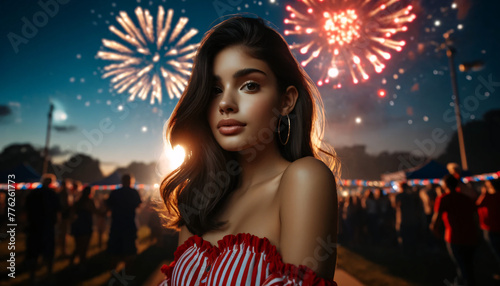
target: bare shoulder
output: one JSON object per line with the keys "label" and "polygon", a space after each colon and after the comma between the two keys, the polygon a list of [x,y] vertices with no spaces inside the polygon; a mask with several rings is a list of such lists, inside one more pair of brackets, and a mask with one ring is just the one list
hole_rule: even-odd
{"label": "bare shoulder", "polygon": [[[311,192],[309,191],[320,192],[324,191],[331,192],[336,192],[336,185],[335,178],[332,172],[324,162],[312,156],[308,156],[296,160],[289,165],[283,174],[283,175],[280,185],[280,194],[298,191],[296,192]],[[314,187],[319,186],[319,189]]]}
{"label": "bare shoulder", "polygon": [[[304,211],[311,215],[316,214],[320,215],[323,212],[330,212],[329,210],[335,210],[337,206],[337,191],[335,178],[332,172],[325,163],[318,159],[313,157],[305,157],[292,162],[286,169],[282,177],[278,190],[281,217],[286,216],[289,209],[294,217],[297,214],[304,216]],[[294,212],[299,209],[303,212]],[[332,215],[336,212],[332,212]]]}
{"label": "bare shoulder", "polygon": [[[336,252],[335,245],[336,241],[338,209],[336,184],[334,175],[327,165],[320,160],[313,157],[305,157],[295,161],[289,165],[283,174],[279,187],[280,219],[280,249],[284,262],[299,265],[306,265],[316,272],[319,276],[328,279],[333,279],[336,260]],[[311,263],[310,258],[315,256],[318,250],[318,241],[326,242],[329,247],[325,252],[329,253],[319,261]]]}
{"label": "bare shoulder", "polygon": [[193,236],[193,235],[188,229],[186,226],[187,225],[184,225],[180,227],[179,237],[178,246],[182,245],[189,237]]}

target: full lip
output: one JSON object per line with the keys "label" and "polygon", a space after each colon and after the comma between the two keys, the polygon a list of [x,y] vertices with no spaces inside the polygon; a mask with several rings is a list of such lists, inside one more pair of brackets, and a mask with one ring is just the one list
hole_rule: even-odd
{"label": "full lip", "polygon": [[234,119],[223,119],[219,121],[217,125],[217,128],[223,127],[236,126],[245,126],[246,124]]}

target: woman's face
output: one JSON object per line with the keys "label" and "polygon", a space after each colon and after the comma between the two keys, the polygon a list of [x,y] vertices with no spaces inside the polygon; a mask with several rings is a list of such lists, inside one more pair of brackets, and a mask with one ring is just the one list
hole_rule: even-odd
{"label": "woman's face", "polygon": [[[213,87],[212,98],[208,112],[208,121],[214,136],[221,147],[228,151],[238,151],[246,149],[257,144],[265,144],[274,143],[274,132],[280,112],[279,106],[280,100],[275,76],[266,62],[252,57],[246,52],[244,46],[230,46],[219,52],[214,59],[213,72],[215,80]],[[241,126],[236,126],[230,122],[220,122],[224,119],[233,119],[239,121]]]}

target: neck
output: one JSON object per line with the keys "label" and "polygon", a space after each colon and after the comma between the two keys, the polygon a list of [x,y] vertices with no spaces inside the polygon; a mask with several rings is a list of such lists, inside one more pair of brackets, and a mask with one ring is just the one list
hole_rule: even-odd
{"label": "neck", "polygon": [[289,163],[290,162],[282,157],[274,140],[266,145],[258,143],[255,145],[249,148],[239,152],[238,160],[242,169],[241,182],[241,186],[244,190],[254,185],[272,178],[282,173]]}

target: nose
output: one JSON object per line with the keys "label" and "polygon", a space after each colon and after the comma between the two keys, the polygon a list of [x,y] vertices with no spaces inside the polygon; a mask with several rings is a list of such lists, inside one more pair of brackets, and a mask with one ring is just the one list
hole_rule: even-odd
{"label": "nose", "polygon": [[233,113],[238,111],[238,106],[234,99],[233,94],[229,91],[225,91],[219,103],[219,111],[221,114],[233,112]]}

